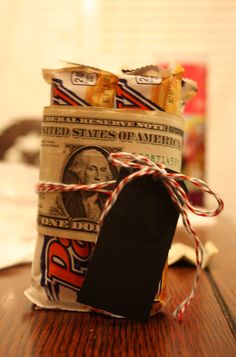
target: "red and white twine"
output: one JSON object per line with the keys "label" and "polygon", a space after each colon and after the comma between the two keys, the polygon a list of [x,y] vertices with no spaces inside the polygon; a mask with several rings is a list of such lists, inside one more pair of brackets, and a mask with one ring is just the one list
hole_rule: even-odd
{"label": "red and white twine", "polygon": [[[204,252],[202,244],[195,230],[191,225],[187,212],[187,209],[199,216],[206,217],[213,217],[219,214],[223,209],[224,204],[221,198],[209,188],[207,184],[202,180],[178,173],[168,172],[162,164],[153,162],[147,158],[141,155],[136,156],[129,153],[119,152],[110,154],[109,159],[114,166],[134,169],[136,170],[119,182],[113,191],[105,189],[117,181],[111,181],[88,185],[66,184],[47,182],[40,182],[37,186],[37,192],[65,192],[83,190],[101,192],[105,193],[109,195],[100,219],[100,225],[116,201],[120,193],[124,186],[137,177],[148,175],[152,175],[162,180],[169,193],[171,198],[178,208],[182,217],[183,225],[195,243],[196,265],[197,268],[190,294],[179,304],[173,314],[180,321],[182,321],[183,315],[195,295],[197,284],[202,266]],[[217,208],[213,210],[209,210],[193,206],[190,202],[185,192],[178,181],[186,181],[191,183],[200,190],[213,196],[216,200],[218,204]]]}

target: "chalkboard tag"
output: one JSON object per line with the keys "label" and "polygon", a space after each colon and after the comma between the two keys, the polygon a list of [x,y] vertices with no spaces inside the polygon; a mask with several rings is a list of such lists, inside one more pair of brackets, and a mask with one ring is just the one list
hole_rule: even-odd
{"label": "chalkboard tag", "polygon": [[[93,255],[90,261],[84,283],[79,294],[79,301],[90,306],[137,321],[146,321],[149,315],[157,290],[175,231],[179,214],[179,210],[173,202],[161,179],[155,179],[151,174],[134,179],[125,186],[120,193],[117,200],[105,218],[99,234]],[[134,171],[122,168],[119,180]]]}

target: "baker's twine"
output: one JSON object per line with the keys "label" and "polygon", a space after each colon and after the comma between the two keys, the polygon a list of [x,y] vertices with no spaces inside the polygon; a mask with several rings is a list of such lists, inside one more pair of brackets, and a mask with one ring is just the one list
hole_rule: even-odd
{"label": "baker's twine", "polygon": [[[135,155],[123,152],[110,153],[109,159],[114,166],[123,167],[130,169],[135,169],[135,171],[120,181],[115,188],[114,191],[106,189],[117,181],[110,181],[88,185],[70,184],[65,184],[49,182],[39,182],[37,186],[37,192],[65,192],[81,190],[101,192],[105,193],[109,195],[100,218],[100,225],[103,223],[104,219],[116,201],[121,191],[129,182],[138,177],[149,175],[153,175],[153,177],[160,178],[168,191],[172,200],[177,206],[182,217],[183,225],[193,240],[195,245],[196,263],[196,271],[191,291],[187,297],[179,304],[173,313],[174,317],[177,317],[179,321],[182,321],[185,312],[196,293],[197,283],[199,279],[202,266],[204,252],[202,244],[194,228],[192,227],[188,216],[187,209],[199,216],[206,217],[213,217],[219,214],[223,209],[224,205],[222,200],[217,194],[213,192],[205,182],[199,179],[182,174],[173,172],[168,172],[163,164],[153,162],[147,158],[141,155]],[[200,190],[213,196],[216,200],[218,204],[217,209],[209,210],[193,206],[190,202],[185,191],[180,185],[179,181],[183,181],[190,182]]]}

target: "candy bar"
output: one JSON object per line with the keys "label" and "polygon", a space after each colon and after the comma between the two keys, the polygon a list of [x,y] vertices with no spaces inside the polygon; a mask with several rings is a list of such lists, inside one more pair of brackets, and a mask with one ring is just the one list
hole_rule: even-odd
{"label": "candy bar", "polygon": [[[93,252],[99,230],[99,219],[104,209],[105,202],[116,185],[119,170],[108,161],[109,154],[117,152],[129,152],[136,155],[141,155],[153,161],[163,164],[169,169],[177,172],[181,172],[181,163],[184,120],[178,115],[181,110],[182,77],[183,69],[177,65],[172,69],[165,69],[155,66],[150,66],[116,75],[104,70],[81,65],[77,65],[67,68],[43,71],[44,79],[51,84],[51,107],[45,108],[42,126],[42,138],[39,195],[38,236],[32,274],[32,285],[26,292],[27,297],[39,307],[81,311],[106,310],[110,313],[144,320],[148,314],[152,315],[161,309],[166,300],[166,275],[167,271],[166,256],[173,232],[169,233],[165,252],[161,253],[161,263],[157,275],[153,275],[151,294],[149,293],[148,304],[144,304],[145,314],[139,305],[134,314],[126,311],[109,309],[105,306],[89,306],[80,302],[80,294]],[[87,185],[95,184],[97,188],[91,191],[80,189],[74,192],[70,185]],[[111,181],[111,186],[102,188],[98,185],[103,181]],[[135,241],[130,243],[135,253]],[[141,316],[134,316],[139,308]],[[173,223],[173,231],[176,223],[176,217]],[[112,242],[112,234],[108,233]],[[184,94],[187,99],[186,89]]]}

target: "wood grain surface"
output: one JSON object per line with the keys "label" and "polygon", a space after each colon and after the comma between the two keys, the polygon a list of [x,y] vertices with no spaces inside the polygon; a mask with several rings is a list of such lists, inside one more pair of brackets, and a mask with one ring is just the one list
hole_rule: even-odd
{"label": "wood grain surface", "polygon": [[212,259],[209,269],[211,275],[215,283],[227,306],[229,313],[236,322],[236,227],[233,221],[222,216],[218,220],[216,225],[212,226],[205,234],[206,236],[208,234],[219,249],[218,256],[214,259]]}
{"label": "wood grain surface", "polygon": [[[225,302],[230,313],[235,322],[236,318],[236,242],[236,226],[233,221],[222,214],[214,219],[214,224],[201,225],[195,228],[204,245],[208,241],[212,241],[219,250],[218,254],[212,258],[208,267],[210,276],[209,276],[213,283]],[[180,241],[191,246],[191,240],[183,228],[175,237],[176,242]],[[211,223],[209,218],[207,222]]]}
{"label": "wood grain surface", "polygon": [[86,356],[90,357],[103,356],[203,356],[223,356],[232,357],[236,355],[236,348],[235,341],[209,283],[205,273],[203,272],[196,297],[186,315],[183,324],[174,320],[170,314],[178,302],[185,297],[191,286],[194,269],[187,267],[174,267],[169,270],[169,291],[171,299],[166,312],[153,317],[146,323],[135,322],[124,319],[118,319],[87,313],[79,313],[47,310],[34,310],[30,302],[24,297],[23,292],[29,283],[30,273],[30,265],[10,268],[1,272],[0,279],[1,290],[0,297],[1,314],[0,331],[0,356]]}

